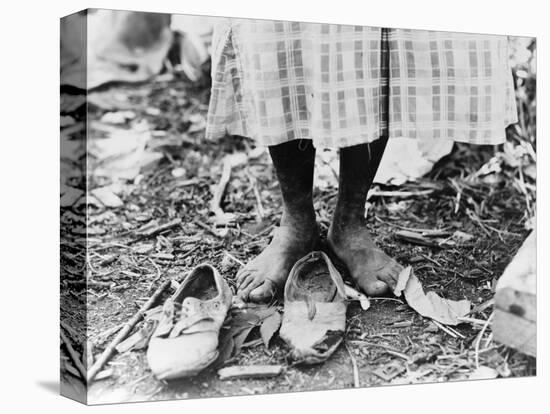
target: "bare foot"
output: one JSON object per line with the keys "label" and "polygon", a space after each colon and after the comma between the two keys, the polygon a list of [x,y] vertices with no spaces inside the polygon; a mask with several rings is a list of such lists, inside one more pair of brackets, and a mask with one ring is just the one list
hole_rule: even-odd
{"label": "bare foot", "polygon": [[400,264],[386,254],[376,246],[369,232],[363,224],[354,226],[350,225],[345,227],[332,226],[329,230],[327,241],[333,252],[346,266],[351,276],[361,289],[369,296],[373,296],[382,294],[395,287],[399,274],[403,268]]}
{"label": "bare foot", "polygon": [[261,302],[269,301],[283,288],[292,266],[300,259],[312,251],[318,239],[318,232],[315,222],[311,225],[301,225],[301,229],[293,225],[283,224],[276,231],[271,242],[261,253],[237,273],[237,281],[238,294],[244,301]]}

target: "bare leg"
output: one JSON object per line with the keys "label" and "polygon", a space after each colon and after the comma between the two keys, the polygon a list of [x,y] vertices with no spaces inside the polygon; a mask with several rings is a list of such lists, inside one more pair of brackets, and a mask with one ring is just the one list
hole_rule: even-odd
{"label": "bare leg", "polygon": [[366,227],[366,221],[364,217],[366,197],[380,163],[388,138],[381,138],[371,143],[340,149],[340,167],[338,199],[328,237],[328,243],[332,250],[346,265],[352,277],[363,291],[370,295],[376,295],[386,292],[389,286],[393,288],[402,267],[375,245],[371,236]]}
{"label": "bare leg", "polygon": [[280,225],[271,242],[263,252],[241,269],[237,275],[237,284],[239,295],[245,300],[256,302],[266,302],[282,289],[287,278],[290,270],[296,261],[311,251],[318,239],[318,233],[312,199],[313,174],[315,155],[315,150],[310,140],[295,140],[278,145],[269,147],[270,153],[281,189],[283,201],[283,212]]}

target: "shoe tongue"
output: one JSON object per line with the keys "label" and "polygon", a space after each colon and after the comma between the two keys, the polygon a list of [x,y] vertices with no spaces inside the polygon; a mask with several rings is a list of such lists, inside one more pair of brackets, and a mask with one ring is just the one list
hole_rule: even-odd
{"label": "shoe tongue", "polygon": [[316,306],[311,297],[307,297],[306,299],[306,303],[308,311],[308,318],[309,320],[313,320],[315,316],[317,310]]}

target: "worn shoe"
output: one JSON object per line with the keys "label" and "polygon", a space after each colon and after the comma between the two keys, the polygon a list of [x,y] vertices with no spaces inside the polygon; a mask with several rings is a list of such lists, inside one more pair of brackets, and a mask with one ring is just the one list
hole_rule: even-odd
{"label": "worn shoe", "polygon": [[163,314],[157,327],[149,343],[147,357],[150,368],[157,378],[164,380],[192,376],[201,371],[215,361],[218,355],[218,336],[232,302],[232,293],[226,282],[215,268],[207,264],[202,264],[192,270],[171,298],[166,301],[163,307]]}
{"label": "worn shoe", "polygon": [[291,270],[285,286],[284,297],[284,315],[280,331],[280,335],[292,349],[289,357],[296,363],[314,364],[325,361],[336,349],[343,339],[345,328],[347,303],[344,285],[341,275],[324,252],[315,251],[300,259]]}

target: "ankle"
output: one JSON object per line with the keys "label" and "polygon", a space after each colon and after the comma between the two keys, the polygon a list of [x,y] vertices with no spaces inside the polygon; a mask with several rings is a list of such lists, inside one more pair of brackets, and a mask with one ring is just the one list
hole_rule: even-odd
{"label": "ankle", "polygon": [[281,226],[287,227],[299,233],[308,234],[308,235],[317,232],[317,227],[315,213],[313,210],[303,209],[305,210],[294,211],[284,210],[280,222]]}
{"label": "ankle", "polygon": [[351,230],[356,229],[364,228],[366,224],[366,220],[364,216],[364,209],[354,208],[339,208],[338,205],[334,212],[332,221],[330,229],[332,233],[338,234],[343,232],[347,232]]}

